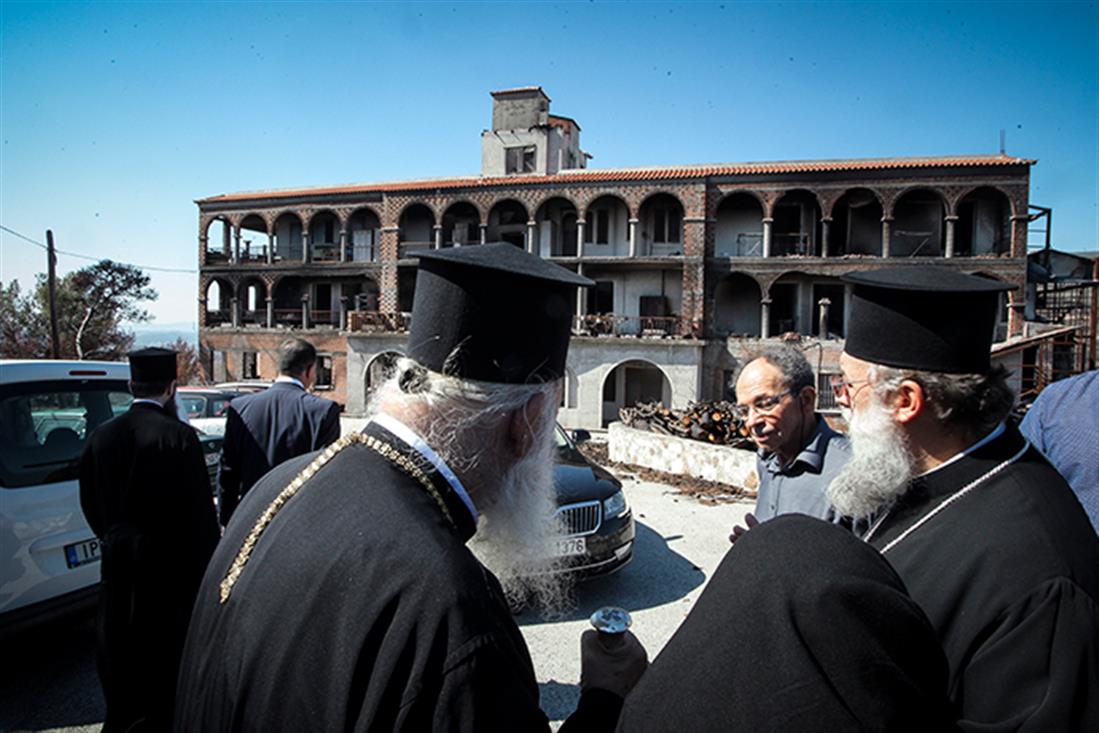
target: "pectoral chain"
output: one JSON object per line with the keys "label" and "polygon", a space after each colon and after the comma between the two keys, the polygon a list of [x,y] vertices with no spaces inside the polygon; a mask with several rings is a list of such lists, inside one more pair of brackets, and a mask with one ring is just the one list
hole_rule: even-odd
{"label": "pectoral chain", "polygon": [[435,501],[443,515],[452,526],[457,526],[443,498],[425,471],[411,459],[392,446],[370,435],[354,432],[344,436],[332,444],[295,477],[270,503],[257,519],[246,537],[220,585],[220,603],[225,603],[263,533],[286,503],[300,490],[302,486],[336,455],[351,445],[364,445],[401,469],[419,483]]}
{"label": "pectoral chain", "polygon": [[[1029,442],[1025,441],[1022,449],[1013,456],[994,467],[954,493],[933,508],[882,548],[881,554],[885,554],[921,527],[939,513],[971,491],[1003,470],[1023,456],[1030,446]],[[872,537],[890,514],[891,510],[887,509],[868,530],[863,540],[869,543]]]}

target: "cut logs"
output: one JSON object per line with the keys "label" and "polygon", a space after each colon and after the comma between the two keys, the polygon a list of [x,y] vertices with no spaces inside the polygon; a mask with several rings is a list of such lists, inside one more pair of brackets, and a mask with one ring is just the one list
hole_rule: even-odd
{"label": "cut logs", "polygon": [[619,416],[623,424],[634,429],[643,430],[697,440],[711,444],[747,448],[752,448],[753,444],[747,436],[742,420],[736,415],[734,403],[725,401],[690,403],[686,410],[679,411],[664,407],[658,403],[640,403],[630,407],[620,409]]}

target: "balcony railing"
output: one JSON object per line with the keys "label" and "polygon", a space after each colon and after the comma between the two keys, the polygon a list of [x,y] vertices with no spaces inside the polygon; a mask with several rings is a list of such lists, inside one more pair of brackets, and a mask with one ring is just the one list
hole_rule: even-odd
{"label": "balcony railing", "polygon": [[339,244],[329,243],[315,243],[311,245],[311,260],[314,262],[338,262],[340,258]]}
{"label": "balcony railing", "polygon": [[227,263],[231,260],[229,254],[221,250],[208,249],[205,253],[204,261],[206,265]]}
{"label": "balcony railing", "polygon": [[389,313],[374,311],[349,311],[347,329],[352,332],[369,333],[403,333],[408,331],[411,320],[411,314],[406,312]]}
{"label": "balcony railing", "polygon": [[205,316],[205,326],[216,326],[225,324],[230,322],[230,311],[227,309],[220,309],[216,310],[207,310]]}
{"label": "balcony railing", "polygon": [[241,247],[239,259],[240,263],[265,263],[267,259],[267,255],[268,249],[267,245],[246,245]]}
{"label": "balcony railing", "polygon": [[686,322],[683,318],[676,316],[657,317],[653,316],[626,316],[614,314],[588,314],[574,317],[574,335],[602,337],[668,338],[685,335]]}

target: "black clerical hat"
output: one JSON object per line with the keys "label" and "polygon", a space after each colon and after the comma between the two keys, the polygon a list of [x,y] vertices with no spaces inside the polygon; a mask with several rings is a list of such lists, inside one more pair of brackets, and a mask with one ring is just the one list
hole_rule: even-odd
{"label": "black clerical hat", "polygon": [[986,373],[990,367],[990,350],[1001,292],[1016,289],[1013,285],[986,278],[968,275],[944,267],[919,265],[910,267],[897,267],[847,274],[840,279],[853,285],[850,320],[844,350],[852,356],[869,362],[895,367],[945,373]]}
{"label": "black clerical hat", "polygon": [[415,291],[408,355],[426,369],[454,376],[488,382],[517,384],[553,381],[564,374],[576,288],[593,286],[594,282],[508,243],[492,243],[421,253]]}
{"label": "black clerical hat", "polygon": [[177,378],[176,357],[176,352],[165,348],[151,347],[134,351],[127,353],[130,365],[130,375],[131,381],[145,383],[167,382]]}

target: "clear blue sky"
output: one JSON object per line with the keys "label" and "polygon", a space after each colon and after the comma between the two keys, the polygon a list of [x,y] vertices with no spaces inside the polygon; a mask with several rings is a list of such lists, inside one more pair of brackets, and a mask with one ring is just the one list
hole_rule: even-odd
{"label": "clear blue sky", "polygon": [[[0,223],[41,242],[50,227],[61,249],[145,265],[197,269],[197,198],[232,191],[478,173],[480,130],[490,125],[490,89],[540,84],[553,100],[552,111],[578,119],[593,167],[820,158],[995,153],[1005,128],[1008,154],[1039,159],[1032,176],[1031,202],[1054,207],[1054,245],[1065,250],[1099,250],[1099,12],[1095,3],[545,3],[28,3],[0,2]],[[151,309],[160,323],[196,320],[197,274],[151,273],[162,297]],[[30,285],[45,263],[45,252],[7,233],[0,233],[0,280]],[[62,255],[62,273],[87,262]]]}

